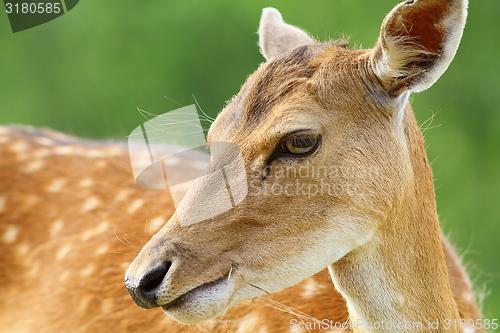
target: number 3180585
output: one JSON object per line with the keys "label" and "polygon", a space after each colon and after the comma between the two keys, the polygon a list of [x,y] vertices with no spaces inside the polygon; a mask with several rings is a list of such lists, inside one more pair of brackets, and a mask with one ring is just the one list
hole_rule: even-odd
{"label": "number 3180585", "polygon": [[60,3],[21,3],[23,4],[16,3],[14,4],[10,3],[6,3],[6,11],[8,14],[13,13],[21,13],[25,14],[32,13],[30,14],[40,13],[38,14],[46,13],[50,14],[51,13],[60,13],[61,11]]}

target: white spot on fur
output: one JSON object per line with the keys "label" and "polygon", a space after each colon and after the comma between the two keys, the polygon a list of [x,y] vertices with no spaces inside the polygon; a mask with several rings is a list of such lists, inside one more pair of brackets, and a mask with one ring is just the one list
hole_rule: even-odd
{"label": "white spot on fur", "polygon": [[3,242],[9,244],[15,242],[20,232],[20,231],[19,227],[10,225],[12,226],[8,226],[6,231],[3,233],[2,238]]}
{"label": "white spot on fur", "polygon": [[124,262],[120,265],[120,269],[121,268],[123,272],[126,272],[129,267],[131,263],[132,262]]}
{"label": "white spot on fur", "polygon": [[102,221],[96,229],[96,234],[101,234],[107,231],[110,226],[109,222],[107,221]]}
{"label": "white spot on fur", "polygon": [[24,167],[23,171],[27,173],[29,173],[37,171],[41,169],[45,166],[45,162],[44,161],[39,159],[40,160],[35,160],[30,162]]}
{"label": "white spot on fur", "polygon": [[464,333],[475,333],[476,331],[474,328],[466,327],[463,328]]}
{"label": "white spot on fur", "polygon": [[94,251],[95,256],[96,255],[101,255],[105,254],[109,252],[109,245],[105,244],[100,246]]}
{"label": "white spot on fur", "polygon": [[57,236],[62,229],[64,225],[64,221],[61,219],[59,219],[54,222],[53,223],[50,229],[51,238]]}
{"label": "white spot on fur", "polygon": [[120,202],[126,200],[131,195],[133,191],[130,189],[122,189],[116,196],[114,200]]}
{"label": "white spot on fur", "polygon": [[102,234],[108,230],[110,226],[109,222],[107,221],[103,221],[96,227],[88,230],[82,233],[80,237],[81,241],[85,242],[89,240],[93,237]]}
{"label": "white spot on fur", "polygon": [[18,141],[10,146],[11,150],[17,153],[20,153],[28,151],[30,148],[30,147],[26,142],[22,141]]}
{"label": "white spot on fur", "polygon": [[4,195],[5,196],[0,196],[0,212],[1,212],[5,211],[6,207],[6,196]]}
{"label": "white spot on fur", "polygon": [[55,141],[51,139],[44,137],[37,137],[33,140],[39,144],[46,146],[51,146],[55,145]]}
{"label": "white spot on fur", "polygon": [[0,126],[0,135],[9,135],[11,132],[10,128],[4,126]]}
{"label": "white spot on fur", "polygon": [[108,164],[103,160],[99,160],[95,162],[93,166],[96,168],[102,168],[106,166]]}
{"label": "white spot on fur", "polygon": [[58,155],[68,155],[74,152],[74,147],[70,146],[59,146],[54,148],[54,153]]}
{"label": "white spot on fur", "polygon": [[62,189],[66,184],[67,180],[63,178],[58,178],[56,179],[55,179],[48,185],[46,189],[48,192],[57,193],[61,191]]}
{"label": "white spot on fur", "polygon": [[18,255],[24,256],[25,255],[30,251],[30,246],[28,244],[24,243],[25,244],[22,244],[17,247],[17,251]]}
{"label": "white spot on fur", "polygon": [[60,282],[64,282],[69,278],[70,274],[70,270],[67,270],[65,271],[59,275],[59,280]]}
{"label": "white spot on fur", "polygon": [[59,249],[56,254],[56,258],[57,260],[61,260],[65,258],[70,252],[72,247],[71,244],[67,244],[65,245]]}
{"label": "white spot on fur", "polygon": [[79,184],[82,187],[91,187],[94,183],[93,179],[89,178],[84,178],[86,179],[81,180]]}
{"label": "white spot on fur", "polygon": [[314,278],[309,278],[304,282],[303,286],[304,290],[300,295],[304,298],[311,298],[322,292],[320,291],[326,287],[323,285],[318,284]]}
{"label": "white spot on fur", "polygon": [[80,270],[80,275],[86,277],[84,276],[89,276],[95,271],[95,267],[94,265],[90,265],[84,268],[85,269]]}
{"label": "white spot on fur", "polygon": [[262,333],[267,333],[267,327],[262,324],[265,324],[261,321],[260,317],[253,315],[247,315],[239,321],[238,326],[238,327],[235,333],[245,333],[249,332]]}
{"label": "white spot on fur", "polygon": [[82,211],[85,212],[91,211],[97,208],[100,204],[101,203],[99,199],[95,197],[89,197],[84,203],[82,207]]}
{"label": "white spot on fur", "polygon": [[106,155],[109,156],[118,156],[122,154],[123,153],[123,149],[119,148],[121,147],[109,147],[106,151]]}
{"label": "white spot on fur", "polygon": [[42,158],[51,155],[51,150],[47,148],[40,148],[33,152],[32,155],[35,158]]}
{"label": "white spot on fur", "polygon": [[90,151],[89,149],[85,155],[88,157],[92,158],[105,157],[107,154],[103,151],[95,149],[91,149]]}
{"label": "white spot on fur", "polygon": [[88,241],[94,234],[94,232],[91,228],[90,230],[88,230],[82,233],[80,237],[81,241],[84,241],[82,242]]}
{"label": "white spot on fur", "polygon": [[157,216],[149,221],[147,225],[147,229],[148,233],[152,234],[158,232],[161,228],[166,223],[166,219],[165,216]]}
{"label": "white spot on fur", "polygon": [[136,199],[130,204],[127,210],[127,211],[129,214],[133,214],[135,212],[144,204],[144,200],[142,199]]}

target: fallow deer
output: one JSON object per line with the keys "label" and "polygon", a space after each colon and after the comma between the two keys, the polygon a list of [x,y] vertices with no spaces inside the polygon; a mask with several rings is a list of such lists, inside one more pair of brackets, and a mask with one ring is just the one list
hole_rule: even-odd
{"label": "fallow deer", "polygon": [[[0,127],[0,333],[89,333],[94,332],[147,333],[216,332],[255,332],[263,320],[275,332],[287,332],[290,319],[305,318],[310,321],[327,312],[329,318],[343,322],[348,319],[345,304],[330,282],[329,274],[324,271],[296,286],[233,309],[226,317],[209,321],[196,328],[186,327],[155,311],[146,311],[136,306],[123,285],[123,274],[144,242],[170,218],[174,211],[174,205],[168,192],[142,189],[135,184],[130,168],[129,154],[124,143],[105,143],[79,139],[51,131],[16,126]],[[208,163],[207,154],[184,155],[178,166],[181,172],[198,172]]]}
{"label": "fallow deer", "polygon": [[[171,317],[184,324],[195,324],[226,313],[231,307],[296,284],[328,267],[334,285],[345,299],[353,329],[357,332],[432,331],[457,332],[482,330],[481,325],[463,326],[455,324],[472,313],[459,313],[460,304],[450,285],[443,242],[436,212],[433,181],[420,130],[408,101],[411,93],[427,89],[442,75],[455,55],[466,20],[467,0],[408,0],[395,7],[384,19],[377,44],[371,50],[352,50],[343,42],[316,43],[306,32],[285,23],[277,10],[270,8],[264,10],[259,30],[261,50],[267,61],[247,79],[241,90],[220,113],[210,128],[206,142],[212,151],[210,168],[192,187],[170,220],[143,248],[126,272],[125,283],[134,301],[144,309],[160,307]],[[239,152],[244,166],[235,171],[233,161]],[[230,192],[231,207],[222,209],[225,193]],[[239,150],[220,148],[219,142],[230,143]],[[462,299],[474,302],[468,290]]]}
{"label": "fallow deer", "polygon": [[[324,270],[292,287],[276,292],[274,288],[250,280],[244,281],[261,294],[272,293],[255,301],[247,301],[229,310],[225,316],[211,319],[194,327],[181,325],[155,311],[145,311],[135,306],[123,287],[122,276],[138,248],[172,216],[174,209],[168,193],[139,189],[133,181],[124,144],[93,142],[74,138],[50,131],[16,127],[0,127],[0,231],[2,247],[0,254],[0,332],[218,332],[289,332],[291,320],[304,324],[328,318],[336,323],[346,323],[348,319],[346,303]],[[388,148],[405,146],[399,135],[403,133],[418,170],[417,179],[426,179],[417,193],[430,196],[421,203],[429,215],[429,224],[436,224],[430,175],[416,124],[408,106],[405,111],[391,109],[391,99],[399,99],[399,107],[407,101],[396,92],[383,94],[388,100],[372,100],[373,115],[361,107],[357,112],[354,103],[361,104],[378,95],[362,94],[358,101],[362,83],[355,81],[338,85],[343,73],[359,81],[361,64],[377,63],[368,51],[355,51],[334,43],[316,47],[304,32],[283,23],[278,13],[270,9],[265,11],[261,24],[261,47],[268,60],[249,80],[240,95],[221,114],[211,130],[211,142],[223,134],[233,135],[238,127],[248,126],[249,139],[244,158],[259,158],[271,149],[272,141],[255,143],[266,117],[268,126],[272,117],[296,117],[290,108],[296,101],[292,97],[300,97],[304,105],[327,110],[332,103],[353,104],[347,109],[328,109],[324,120],[325,126],[337,117],[336,152],[341,163],[362,162],[371,157],[374,163],[388,163],[381,171],[390,171],[392,161],[383,161],[383,156],[375,156],[372,145],[387,148],[385,158],[401,154]],[[313,197],[310,203],[313,207],[297,206],[295,201],[302,198],[289,198],[283,207],[289,207],[288,211],[277,213],[267,197],[255,198],[250,191],[245,207],[250,208],[252,199],[258,207],[252,214],[245,215],[237,208],[210,222],[213,228],[206,229],[207,223],[180,228],[186,241],[194,233],[193,241],[204,245],[217,229],[238,222],[255,231],[254,247],[240,253],[240,259],[254,260],[265,271],[272,267],[273,261],[263,261],[258,252],[267,231],[267,240],[281,242],[275,257],[293,257],[295,252],[288,253],[283,237],[294,237],[296,222],[284,234],[272,229],[295,216],[312,217],[325,216],[328,205],[346,203],[345,198],[333,198],[320,205]],[[453,250],[433,227],[424,238],[406,244],[409,254],[417,243],[432,244],[430,258],[422,257],[422,268],[428,270],[437,265],[445,291],[451,289],[455,301],[445,300],[458,309],[462,318],[480,319],[467,276]],[[147,245],[133,265],[137,271],[140,260],[146,269],[150,259],[165,263],[171,258],[162,257],[163,249],[148,253],[156,242],[163,242],[161,233]],[[248,268],[245,260],[231,260],[222,278],[245,279]],[[346,254],[331,267],[337,287],[349,296],[335,277],[335,271],[350,264],[367,244]],[[444,19],[453,23],[463,2],[450,3],[421,0],[416,5],[441,5],[450,16]],[[196,169],[207,160],[200,155],[179,162],[181,170]],[[403,90],[414,87],[421,73],[414,72],[413,79],[398,76]],[[328,222],[314,221],[310,226],[305,219],[301,233],[314,235],[315,229]],[[426,69],[446,67],[446,64],[432,64],[430,58],[412,65]],[[309,62],[314,70],[310,78],[300,77],[302,61]],[[317,154],[323,153],[332,136],[325,132]],[[384,92],[383,80],[371,73],[376,80],[373,93]],[[369,290],[362,290],[361,299],[354,301],[347,296],[351,312]],[[381,135],[385,129],[389,143],[380,142],[383,137],[365,138],[363,134]],[[340,88],[338,100],[328,98],[328,89]],[[377,192],[399,182],[391,174],[384,185]],[[135,298],[138,292],[130,269],[129,285]],[[248,103],[250,95],[254,100],[253,109],[241,108],[237,103]],[[373,284],[372,291],[384,297],[383,285]],[[274,178],[272,168],[265,168],[264,181]],[[291,275],[282,277],[290,285],[301,278]],[[390,135],[391,125],[399,125],[402,133]],[[304,263],[296,256],[295,265],[315,264],[310,257]],[[195,311],[188,315],[190,323],[201,320]],[[401,276],[404,281],[412,281],[422,273]],[[295,237],[293,251],[300,251],[302,241]],[[363,208],[362,198],[351,198],[353,204]],[[295,112],[308,116],[312,110],[298,108]],[[295,147],[283,141],[285,148],[303,150],[309,147]],[[395,216],[406,197],[402,195],[401,202],[393,207]],[[159,282],[158,275],[149,281],[149,289]],[[440,311],[441,307],[427,303],[426,309]],[[381,225],[376,230],[391,231],[391,225]],[[353,150],[338,144],[351,140]],[[449,53],[433,60],[450,61]],[[159,296],[164,285],[150,289]],[[229,132],[221,131],[223,124],[231,124]],[[326,71],[331,66],[340,70],[337,74]],[[380,122],[377,128],[363,128],[372,123]],[[355,117],[348,123],[348,114],[339,114],[343,110]],[[361,135],[348,138],[345,131]],[[177,223],[175,214],[167,228]],[[285,94],[272,96],[276,88]],[[252,215],[269,214],[263,220]],[[354,225],[344,225],[348,230],[355,231]],[[384,174],[374,170],[379,181]],[[443,271],[445,258],[449,277]],[[318,87],[320,77],[328,80]],[[219,234],[218,240],[224,242],[226,236]],[[353,99],[344,99],[351,90]],[[394,254],[399,249],[391,246],[390,251]],[[362,184],[370,180],[355,178]],[[448,36],[449,30],[443,29],[443,36]],[[382,36],[379,51],[384,50]],[[187,276],[187,283],[197,282]],[[311,331],[333,331],[327,328]],[[233,239],[236,244],[246,239]],[[431,293],[432,285],[424,292]],[[421,56],[430,56],[426,50]],[[268,81],[262,81],[266,72]],[[309,331],[298,328],[295,332]]]}

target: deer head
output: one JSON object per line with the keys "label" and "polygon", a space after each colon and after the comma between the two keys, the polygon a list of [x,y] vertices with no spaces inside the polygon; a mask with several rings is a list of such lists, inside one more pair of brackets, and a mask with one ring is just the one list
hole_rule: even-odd
{"label": "deer head", "polygon": [[459,318],[449,287],[435,205],[433,182],[420,131],[408,102],[410,94],[430,87],[448,67],[457,49],[465,22],[467,0],[408,0],[396,6],[383,21],[379,39],[372,50],[352,50],[343,42],[316,43],[306,32],[284,23],[277,9],[264,8],[259,30],[261,51],[267,60],[247,80],[241,90],[221,112],[211,127],[207,139],[212,154],[211,169],[193,185],[173,217],[144,247],[128,270],[125,283],[136,303],[143,308],[162,307],[167,314],[182,323],[193,324],[222,314],[234,305],[295,284],[329,266],[336,288],[346,297],[351,319],[429,321]]}

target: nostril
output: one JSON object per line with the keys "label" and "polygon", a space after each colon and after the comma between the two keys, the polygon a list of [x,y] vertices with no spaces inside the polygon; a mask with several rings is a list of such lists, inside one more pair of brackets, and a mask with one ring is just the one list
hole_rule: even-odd
{"label": "nostril", "polygon": [[166,264],[155,268],[150,271],[145,275],[143,277],[139,283],[138,289],[144,294],[150,294],[151,292],[159,287],[166,275],[172,263],[168,262]]}
{"label": "nostril", "polygon": [[171,265],[171,262],[167,262],[152,269],[142,276],[139,281],[127,278],[125,280],[125,284],[130,294],[137,305],[147,309],[157,307],[157,290],[166,276]]}
{"label": "nostril", "polygon": [[166,263],[160,266],[154,268],[144,275],[140,281],[138,287],[139,291],[145,295],[150,294],[159,287],[168,272],[171,265],[170,261]]}

